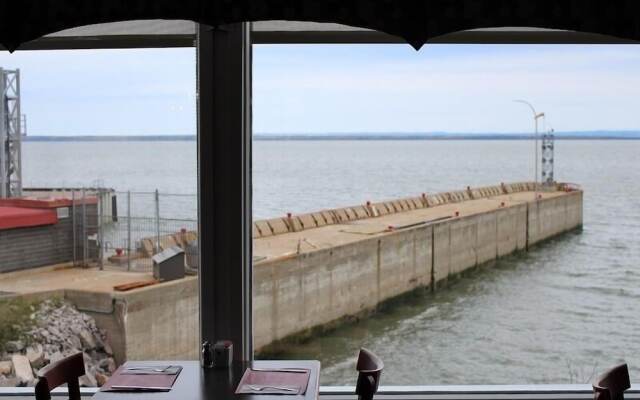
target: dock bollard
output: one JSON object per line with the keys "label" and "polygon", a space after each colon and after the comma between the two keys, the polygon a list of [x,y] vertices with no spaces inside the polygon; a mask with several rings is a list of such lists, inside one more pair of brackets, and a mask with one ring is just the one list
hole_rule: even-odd
{"label": "dock bollard", "polygon": [[380,215],[377,209],[373,206],[369,200],[367,200],[366,203],[366,209],[368,213],[369,217],[377,217]]}
{"label": "dock bollard", "polygon": [[286,222],[289,232],[294,232],[296,231],[295,227],[293,223],[292,217],[292,213],[291,212],[287,212],[286,216],[287,220],[287,222]]}

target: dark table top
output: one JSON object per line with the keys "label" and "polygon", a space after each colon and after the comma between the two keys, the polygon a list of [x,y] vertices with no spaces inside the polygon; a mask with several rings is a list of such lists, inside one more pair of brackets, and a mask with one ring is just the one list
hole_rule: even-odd
{"label": "dark table top", "polygon": [[[169,392],[105,392],[99,391],[93,396],[93,400],[313,400],[318,399],[320,362],[316,361],[269,361],[235,362],[230,369],[206,369],[201,367],[199,361],[145,361],[127,362],[124,366],[141,365],[179,365],[183,368],[172,388]],[[307,368],[311,370],[308,386],[305,395],[234,394],[236,388],[245,371],[248,367],[263,368]]]}

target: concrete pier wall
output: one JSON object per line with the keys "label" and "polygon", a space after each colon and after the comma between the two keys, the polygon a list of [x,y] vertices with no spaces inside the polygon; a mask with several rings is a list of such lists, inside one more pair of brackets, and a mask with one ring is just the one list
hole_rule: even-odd
{"label": "concrete pier wall", "polygon": [[299,335],[345,317],[357,315],[375,308],[379,303],[415,289],[445,280],[468,269],[493,260],[582,225],[582,191],[576,191],[533,202],[516,203],[490,211],[464,216],[414,228],[391,232],[345,245],[257,263],[254,268],[254,342],[257,349],[292,335]]}
{"label": "concrete pier wall", "polygon": [[121,363],[127,360],[150,360],[195,359],[199,358],[199,313],[198,282],[196,277],[187,278],[159,284],[127,292],[115,293],[97,293],[75,290],[67,290],[64,297],[74,303],[79,310],[92,316],[100,328],[105,329],[117,362]]}
{"label": "concrete pier wall", "polygon": [[528,244],[531,245],[562,232],[571,227],[577,226],[582,224],[582,191],[571,192],[570,195],[558,197],[530,204],[528,210]]}
{"label": "concrete pier wall", "polygon": [[383,237],[364,240],[355,245],[345,245],[313,252],[282,260],[277,259],[266,263],[257,264],[254,268],[254,343],[257,348],[295,333],[299,333],[374,308],[380,302],[421,286],[428,286],[431,282],[432,258],[432,228],[420,228]]}

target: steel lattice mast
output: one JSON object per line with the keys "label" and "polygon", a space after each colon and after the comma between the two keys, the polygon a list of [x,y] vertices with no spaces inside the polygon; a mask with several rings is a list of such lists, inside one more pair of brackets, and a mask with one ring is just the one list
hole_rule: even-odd
{"label": "steel lattice mast", "polygon": [[22,195],[21,143],[21,136],[22,132],[21,125],[22,121],[20,107],[20,73],[18,69],[14,70],[7,70],[0,68],[0,198],[17,197]]}
{"label": "steel lattice mast", "polygon": [[542,142],[542,181],[543,185],[548,186],[553,186],[554,182],[554,134],[553,128],[543,135]]}

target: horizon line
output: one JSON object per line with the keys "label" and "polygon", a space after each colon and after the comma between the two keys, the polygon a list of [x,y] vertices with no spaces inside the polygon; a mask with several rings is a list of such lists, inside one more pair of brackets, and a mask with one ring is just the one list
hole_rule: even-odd
{"label": "horizon line", "polygon": [[[395,135],[401,136],[414,135],[497,135],[529,135],[533,136],[534,132],[493,132],[489,131],[479,132],[449,131],[350,131],[334,131],[330,132],[254,132],[253,136],[357,136],[368,135],[366,136]],[[22,137],[23,139],[36,138],[47,138],[104,137],[195,137],[197,134],[173,134],[161,133],[159,134],[73,134],[69,135],[51,134],[31,134]],[[555,131],[554,135],[571,134],[593,134],[597,133],[616,134],[640,134],[640,128],[638,129],[603,129],[575,130]],[[545,132],[537,132],[541,135]]]}

